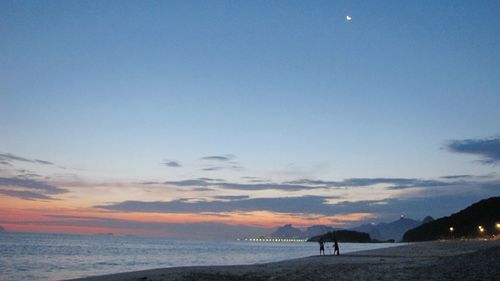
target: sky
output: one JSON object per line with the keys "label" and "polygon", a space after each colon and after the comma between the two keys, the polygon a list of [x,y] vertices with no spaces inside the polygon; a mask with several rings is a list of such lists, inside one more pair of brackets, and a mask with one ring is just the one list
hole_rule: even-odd
{"label": "sky", "polygon": [[321,224],[347,228],[365,223],[395,220],[402,215],[419,220],[428,215],[438,218],[456,212],[483,198],[500,195],[500,20],[500,2],[496,1],[40,1],[0,1],[0,225],[12,231],[80,233],[109,233],[184,238],[232,238],[269,233],[280,225],[291,223],[299,227]]}

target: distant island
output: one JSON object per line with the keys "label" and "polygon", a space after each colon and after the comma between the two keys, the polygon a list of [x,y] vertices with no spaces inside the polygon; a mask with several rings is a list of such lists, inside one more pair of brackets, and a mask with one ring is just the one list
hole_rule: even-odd
{"label": "distant island", "polygon": [[[359,243],[370,243],[383,242],[378,240],[372,239],[368,233],[361,232],[349,230],[335,230],[337,231],[332,231],[325,234],[313,237],[312,237],[306,241],[311,242],[317,242],[322,239],[326,242],[332,242],[335,238],[338,242]],[[394,240],[389,241],[383,241],[386,242],[394,242]]]}
{"label": "distant island", "polygon": [[324,234],[330,231],[337,230],[331,227],[323,225],[314,225],[309,227],[303,231],[301,229],[293,227],[291,224],[286,224],[267,236],[266,238],[289,239],[306,239],[315,236]]}
{"label": "distant island", "polygon": [[441,239],[466,238],[474,238],[487,237],[500,234],[500,197],[490,197],[492,198],[482,200],[450,216],[431,221],[408,231],[404,234],[403,241],[408,242],[425,241]]}
{"label": "distant island", "polygon": [[2,232],[6,232],[6,229],[1,226],[0,227],[0,234]]}

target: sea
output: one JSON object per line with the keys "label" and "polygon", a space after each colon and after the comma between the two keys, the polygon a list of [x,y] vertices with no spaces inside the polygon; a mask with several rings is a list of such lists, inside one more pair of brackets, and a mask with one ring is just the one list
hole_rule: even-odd
{"label": "sea", "polygon": [[[61,280],[82,277],[148,269],[183,266],[222,265],[249,264],[272,262],[315,255],[319,254],[319,247],[317,243],[305,242],[271,242],[225,241],[176,240],[161,238],[151,238],[127,236],[30,233],[0,233],[0,281],[15,280]],[[341,253],[397,246],[397,243],[340,243]],[[327,247],[326,254],[330,253],[331,247]]]}

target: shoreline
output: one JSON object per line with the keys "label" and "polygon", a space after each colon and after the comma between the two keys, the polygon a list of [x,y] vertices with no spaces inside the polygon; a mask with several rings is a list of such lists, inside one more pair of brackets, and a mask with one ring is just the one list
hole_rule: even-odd
{"label": "shoreline", "polygon": [[417,242],[404,245],[373,250],[354,252],[338,256],[312,256],[269,263],[242,265],[214,266],[194,266],[165,268],[135,271],[74,279],[70,279],[76,281],[99,281],[122,280],[126,281],[153,280],[175,281],[202,280],[214,281],[223,280],[336,280],[452,280],[456,279],[467,280],[496,280],[500,274],[500,240],[453,240],[447,241]]}

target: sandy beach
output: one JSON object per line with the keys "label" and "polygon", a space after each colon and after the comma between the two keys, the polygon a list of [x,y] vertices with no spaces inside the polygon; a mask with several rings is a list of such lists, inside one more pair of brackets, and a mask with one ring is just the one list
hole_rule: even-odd
{"label": "sandy beach", "polygon": [[396,247],[352,253],[339,256],[315,256],[278,262],[262,264],[226,266],[181,267],[147,270],[84,278],[75,280],[98,281],[121,280],[160,280],[171,281],[204,280],[306,280],[500,280],[500,240],[467,240],[465,241],[436,241],[415,243]]}

